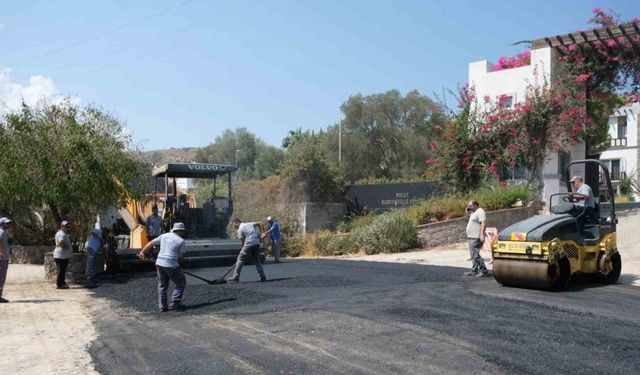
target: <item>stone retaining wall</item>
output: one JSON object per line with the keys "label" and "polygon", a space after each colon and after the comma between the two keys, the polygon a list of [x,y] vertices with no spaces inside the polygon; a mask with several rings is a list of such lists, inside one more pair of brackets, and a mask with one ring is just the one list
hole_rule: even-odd
{"label": "stone retaining wall", "polygon": [[[85,259],[86,261],[85,253],[73,253],[72,257],[67,268],[66,277],[66,282],[80,282],[85,280]],[[57,270],[57,266],[54,260],[52,252],[47,252],[44,257],[45,277],[46,281],[55,282],[56,280]],[[104,271],[105,258],[103,252],[98,252],[96,255],[96,266],[98,274]]]}
{"label": "stone retaining wall", "polygon": [[[421,247],[428,248],[454,243],[466,240],[466,227],[468,218],[460,218],[418,226],[418,241]],[[499,231],[515,223],[523,220],[534,215],[540,210],[541,206],[540,202],[534,202],[524,207],[499,210],[487,212],[487,227],[496,227]]]}
{"label": "stone retaining wall", "polygon": [[18,264],[44,264],[44,260],[46,252],[51,252],[54,246],[53,245],[39,246],[17,246],[13,245],[11,249],[12,262]]}

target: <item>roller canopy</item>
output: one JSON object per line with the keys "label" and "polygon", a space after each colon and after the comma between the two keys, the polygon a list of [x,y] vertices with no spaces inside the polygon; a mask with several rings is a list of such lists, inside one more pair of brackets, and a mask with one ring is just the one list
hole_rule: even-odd
{"label": "roller canopy", "polygon": [[506,228],[499,233],[498,239],[501,241],[539,241],[548,240],[557,235],[555,229],[562,227],[569,224],[576,225],[576,219],[572,216],[568,214],[562,214],[560,215],[544,215],[534,216],[523,221],[514,224]]}
{"label": "roller canopy", "polygon": [[181,164],[168,164],[155,168],[153,172],[153,177],[158,177],[193,178],[201,178],[205,179],[209,178],[213,178],[219,175],[237,171],[237,167],[230,165],[196,163],[183,163]]}

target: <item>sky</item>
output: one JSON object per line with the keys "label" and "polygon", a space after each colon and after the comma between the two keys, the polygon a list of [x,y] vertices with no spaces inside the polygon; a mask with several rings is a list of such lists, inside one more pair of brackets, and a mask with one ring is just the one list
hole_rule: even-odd
{"label": "sky", "polygon": [[66,96],[83,105],[95,105],[117,116],[131,133],[136,144],[146,150],[206,146],[227,128],[245,127],[270,144],[280,147],[282,139],[292,129],[320,129],[340,121],[340,105],[351,95],[366,95],[397,89],[403,94],[414,89],[435,98],[467,82],[469,62],[484,60],[495,61],[501,56],[512,56],[526,48],[511,43],[584,29],[596,6],[619,13],[623,21],[640,16],[638,1],[540,0],[534,2],[497,0],[477,1],[333,1],[263,1],[153,0],[139,1],[109,0],[23,0],[0,2],[0,100],[9,110],[20,103],[55,102]]}

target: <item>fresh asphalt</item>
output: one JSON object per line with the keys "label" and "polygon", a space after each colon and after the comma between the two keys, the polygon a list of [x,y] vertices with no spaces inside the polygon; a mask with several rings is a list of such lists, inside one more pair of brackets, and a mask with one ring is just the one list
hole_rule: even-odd
{"label": "fresh asphalt", "polygon": [[[491,278],[462,277],[464,269],[423,265],[339,260],[288,260],[283,263],[264,265],[269,282],[261,283],[253,266],[245,266],[240,284],[209,285],[189,275],[185,301],[190,309],[161,314],[157,311],[155,275],[150,272],[103,278],[94,290],[95,297],[114,302],[95,315],[98,337],[91,347],[91,354],[100,374],[545,374],[640,374],[640,288],[628,285],[603,286],[594,280],[583,279],[573,283],[568,291],[560,293],[502,287]],[[227,267],[189,269],[205,279],[217,279]]]}

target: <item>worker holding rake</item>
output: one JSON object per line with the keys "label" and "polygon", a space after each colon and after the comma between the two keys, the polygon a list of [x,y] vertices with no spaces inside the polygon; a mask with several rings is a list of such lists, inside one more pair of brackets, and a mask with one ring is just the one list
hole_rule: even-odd
{"label": "worker holding rake", "polygon": [[169,309],[167,299],[167,291],[170,279],[175,285],[172,295],[170,308],[173,310],[183,310],[187,307],[181,303],[186,286],[186,278],[181,267],[183,263],[186,250],[184,237],[187,231],[183,223],[176,222],[173,227],[171,232],[163,234],[149,242],[145,246],[138,255],[139,259],[144,259],[146,253],[154,246],[160,245],[160,250],[157,257],[156,265],[158,280],[158,299],[160,312],[167,312]]}

